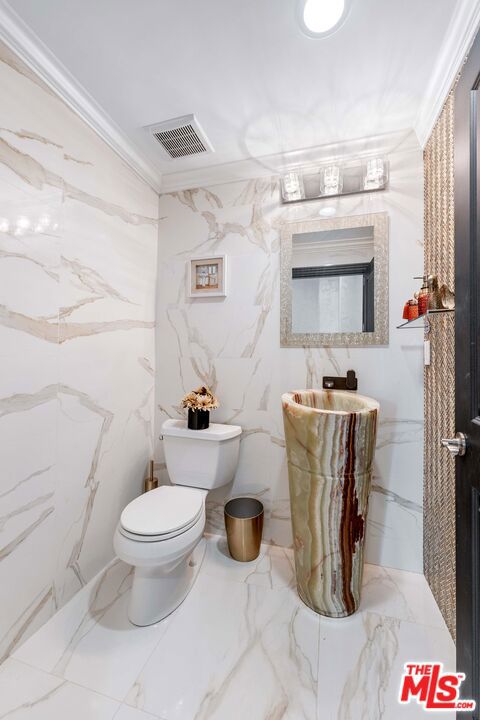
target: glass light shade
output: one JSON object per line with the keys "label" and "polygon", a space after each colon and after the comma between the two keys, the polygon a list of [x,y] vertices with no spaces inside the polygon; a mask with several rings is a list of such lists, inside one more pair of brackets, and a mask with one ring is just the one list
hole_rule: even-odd
{"label": "glass light shade", "polygon": [[340,166],[336,165],[332,165],[324,168],[321,177],[321,195],[337,195],[341,193],[343,186],[343,179]]}
{"label": "glass light shade", "polygon": [[288,201],[299,200],[304,198],[303,180],[299,173],[293,171],[285,174],[282,179],[282,193],[284,200]]}
{"label": "glass light shade", "polygon": [[366,165],[364,181],[364,189],[367,190],[382,188],[385,184],[386,180],[386,165],[383,158],[374,158],[367,160]]}

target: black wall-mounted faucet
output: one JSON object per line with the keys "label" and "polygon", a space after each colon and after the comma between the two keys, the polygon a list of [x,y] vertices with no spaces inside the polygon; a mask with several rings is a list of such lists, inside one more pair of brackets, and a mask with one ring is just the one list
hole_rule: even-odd
{"label": "black wall-mounted faucet", "polygon": [[346,376],[347,377],[325,376],[324,375],[322,385],[323,389],[327,389],[356,391],[358,387],[358,381],[354,370],[348,370]]}

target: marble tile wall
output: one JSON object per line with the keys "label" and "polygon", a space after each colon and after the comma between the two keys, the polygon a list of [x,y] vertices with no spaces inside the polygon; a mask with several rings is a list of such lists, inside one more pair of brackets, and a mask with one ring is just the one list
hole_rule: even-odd
{"label": "marble tile wall", "polygon": [[[165,476],[160,424],[168,417],[181,417],[180,401],[184,393],[204,381],[215,390],[222,406],[212,414],[214,421],[240,424],[243,428],[239,466],[233,486],[210,493],[208,501],[208,530],[223,533],[223,503],[225,496],[243,493],[259,496],[266,505],[265,540],[285,547],[292,544],[286,462],[280,399],[282,391],[320,386],[324,374],[344,375],[349,368],[355,369],[359,378],[359,391],[380,401],[381,413],[369,517],[366,556],[371,563],[422,572],[423,337],[421,330],[397,331],[404,303],[419,285],[412,277],[420,274],[423,266],[423,200],[422,153],[410,137],[390,154],[390,189],[384,192],[346,197],[332,201],[338,216],[388,211],[390,220],[390,342],[388,347],[364,348],[279,349],[279,241],[282,222],[318,217],[327,200],[287,207],[280,205],[278,181],[274,179],[259,179],[165,194],[160,197],[157,311],[156,459]],[[227,298],[191,299],[186,296],[186,262],[190,256],[210,253],[226,253],[229,261],[229,289]]]}
{"label": "marble tile wall", "polygon": [[0,608],[0,660],[8,654],[71,597],[113,557],[112,537],[121,508],[140,491],[143,473],[152,450],[154,397],[154,335],[158,197],[68,108],[4,46],[0,45],[0,314]]}

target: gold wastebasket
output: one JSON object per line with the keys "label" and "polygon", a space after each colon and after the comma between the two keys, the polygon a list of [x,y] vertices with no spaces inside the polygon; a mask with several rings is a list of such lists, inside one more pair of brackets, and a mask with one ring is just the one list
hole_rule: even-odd
{"label": "gold wastebasket", "polygon": [[230,499],[225,505],[224,510],[225,524],[229,551],[232,558],[241,562],[248,562],[258,558],[262,537],[264,514],[263,504],[257,499],[245,497]]}

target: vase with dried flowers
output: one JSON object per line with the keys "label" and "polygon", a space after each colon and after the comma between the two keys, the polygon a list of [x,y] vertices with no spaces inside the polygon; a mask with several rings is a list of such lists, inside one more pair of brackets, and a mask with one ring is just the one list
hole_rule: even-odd
{"label": "vase with dried flowers", "polygon": [[188,409],[188,428],[195,430],[202,430],[209,427],[209,411],[219,407],[218,400],[207,386],[202,386],[186,394],[182,401],[182,407]]}

